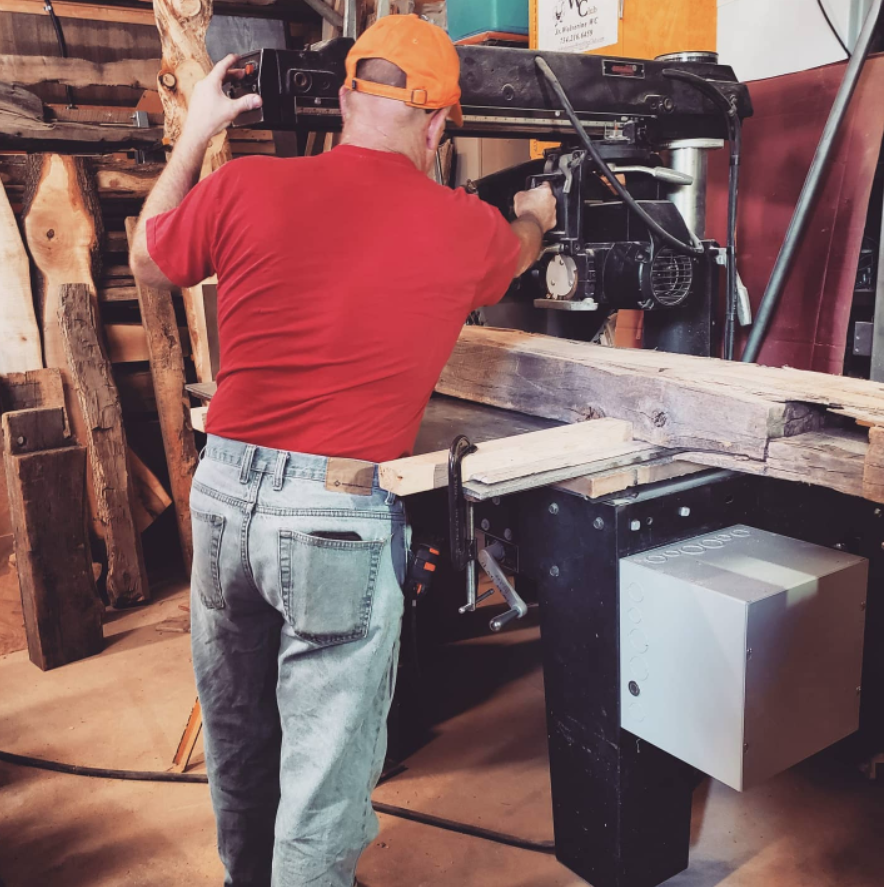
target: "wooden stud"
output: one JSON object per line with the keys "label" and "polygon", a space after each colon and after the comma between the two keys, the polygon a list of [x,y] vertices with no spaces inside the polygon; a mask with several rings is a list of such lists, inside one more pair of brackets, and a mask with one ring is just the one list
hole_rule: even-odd
{"label": "wooden stud", "polygon": [[87,425],[89,455],[96,487],[99,520],[103,525],[108,555],[107,591],[114,606],[124,606],[149,599],[149,590],[140,537],[134,522],[130,503],[131,485],[121,407],[110,369],[99,340],[94,317],[93,299],[88,286],[82,283],[62,285],[59,295],[58,319],[73,381]]}
{"label": "wooden stud", "polygon": [[19,578],[30,660],[44,671],[98,653],[102,649],[101,608],[95,587],[87,532],[85,502],[86,448],[69,445],[62,408],[42,408],[5,413],[2,418],[3,436],[6,442],[4,457],[15,540],[16,567]]}
{"label": "wooden stud", "polygon": [[[190,404],[185,389],[186,382],[183,359],[174,307],[170,292],[149,287],[135,282],[146,338],[162,435],[186,572],[190,574],[193,556],[193,541],[189,501],[192,481],[198,462],[193,430],[190,421]],[[136,218],[127,218],[126,229],[131,243],[137,222]]]}

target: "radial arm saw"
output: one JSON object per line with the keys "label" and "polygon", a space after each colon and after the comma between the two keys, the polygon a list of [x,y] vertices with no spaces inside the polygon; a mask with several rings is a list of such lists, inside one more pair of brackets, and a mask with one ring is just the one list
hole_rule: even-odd
{"label": "radial arm saw", "polygon": [[[577,339],[594,339],[612,311],[623,308],[645,309],[645,345],[665,350],[708,355],[717,352],[718,265],[728,267],[726,327],[738,295],[732,254],[704,237],[707,153],[734,141],[734,129],[753,112],[747,88],[711,53],[682,53],[653,61],[486,46],[459,46],[464,127],[448,127],[452,136],[490,138],[532,138],[554,143],[542,158],[490,175],[466,186],[510,216],[515,192],[548,181],[557,198],[558,224],[545,238],[543,253],[536,265],[514,282],[500,307],[489,310],[489,319],[497,324]],[[305,133],[336,131],[342,126],[337,94],[345,79],[345,59],[353,41],[341,37],[307,50],[258,49],[241,57],[246,77],[229,85],[232,98],[251,92],[262,96],[263,106],[240,117],[238,125]],[[538,60],[560,85],[559,94]]]}

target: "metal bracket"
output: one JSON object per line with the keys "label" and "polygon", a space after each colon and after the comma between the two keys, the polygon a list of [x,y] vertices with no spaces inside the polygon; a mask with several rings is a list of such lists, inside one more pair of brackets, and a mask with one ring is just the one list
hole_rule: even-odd
{"label": "metal bracket", "polygon": [[476,451],[477,447],[471,443],[465,435],[458,435],[452,443],[449,451],[448,482],[450,553],[452,567],[457,572],[466,569],[467,602],[460,612],[470,612],[476,609],[476,549],[474,507],[472,502],[467,501],[463,491],[462,462],[464,457]]}

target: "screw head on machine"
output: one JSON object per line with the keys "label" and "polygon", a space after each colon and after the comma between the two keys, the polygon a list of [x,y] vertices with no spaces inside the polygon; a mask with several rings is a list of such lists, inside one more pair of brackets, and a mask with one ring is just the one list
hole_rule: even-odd
{"label": "screw head on machine", "polygon": [[640,520],[632,520],[630,524],[630,530],[637,533],[641,528],[641,524]]}
{"label": "screw head on machine", "polygon": [[678,514],[682,517],[686,517],[690,516],[691,512],[690,508],[686,506],[683,506],[678,509]]}
{"label": "screw head on machine", "polygon": [[593,526],[596,530],[600,530],[604,528],[605,524],[604,520],[601,517],[597,517],[593,522]]}
{"label": "screw head on machine", "polygon": [[549,575],[555,578],[559,576],[560,572],[558,566],[554,565],[550,568]]}
{"label": "screw head on machine", "polygon": [[548,509],[550,514],[555,515],[559,514],[559,507],[557,503],[554,502],[550,504]]}

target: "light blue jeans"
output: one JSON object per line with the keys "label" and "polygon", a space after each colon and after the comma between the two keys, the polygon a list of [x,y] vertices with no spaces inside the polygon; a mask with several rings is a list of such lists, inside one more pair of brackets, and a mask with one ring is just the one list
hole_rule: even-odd
{"label": "light blue jeans", "polygon": [[394,686],[403,603],[401,590],[406,564],[407,530],[402,502],[378,488],[373,465],[361,473],[354,486],[338,460],[273,450],[211,436],[195,476],[191,498],[194,535],[192,590],[192,652],[203,716],[206,757],[220,853],[229,887],[352,887],[358,857],[378,832],[369,797],[380,775],[386,748],[386,721]]}

